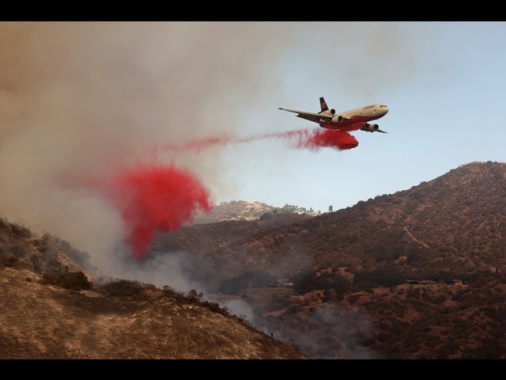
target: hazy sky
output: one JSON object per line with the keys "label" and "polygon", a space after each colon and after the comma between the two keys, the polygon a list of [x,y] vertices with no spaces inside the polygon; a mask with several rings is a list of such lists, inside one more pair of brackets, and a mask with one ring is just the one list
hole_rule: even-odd
{"label": "hazy sky", "polygon": [[[216,203],[234,200],[257,201],[280,207],[288,204],[325,211],[332,205],[335,211],[384,194],[391,194],[436,178],[459,166],[474,161],[506,161],[506,131],[502,117],[505,109],[506,59],[504,48],[506,22],[77,22],[35,23],[1,22],[0,27],[0,165],[0,213],[13,222],[54,233],[88,251],[108,249],[122,234],[119,213],[103,196],[82,183],[138,162],[156,161],[173,164],[196,175]],[[321,95],[337,113],[373,103],[385,103],[391,111],[377,123],[389,134],[352,132],[360,144],[352,150],[294,148],[282,138],[257,139],[247,143],[214,144],[198,150],[176,151],[166,148],[219,137],[246,139],[267,134],[319,127],[277,107],[318,112]]]}

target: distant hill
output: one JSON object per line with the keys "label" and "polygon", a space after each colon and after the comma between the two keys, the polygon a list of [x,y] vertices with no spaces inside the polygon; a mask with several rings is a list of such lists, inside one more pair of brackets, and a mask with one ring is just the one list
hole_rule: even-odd
{"label": "distant hill", "polygon": [[228,202],[223,202],[215,207],[208,213],[199,212],[195,217],[191,225],[199,224],[214,223],[222,221],[241,220],[255,220],[260,218],[263,214],[271,212],[276,208],[265,203],[246,201],[232,201]]}
{"label": "distant hill", "polygon": [[286,204],[282,207],[271,206],[261,202],[243,201],[231,201],[229,202],[223,202],[215,207],[208,213],[202,212],[198,212],[194,219],[189,225],[216,223],[226,221],[244,221],[265,220],[280,214],[296,214],[308,216],[315,216],[320,214],[320,212],[316,212],[311,209],[309,210],[299,206]]}

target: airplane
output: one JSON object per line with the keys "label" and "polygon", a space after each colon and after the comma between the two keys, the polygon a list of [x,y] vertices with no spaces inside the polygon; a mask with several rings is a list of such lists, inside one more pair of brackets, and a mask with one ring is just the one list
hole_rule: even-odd
{"label": "airplane", "polygon": [[337,114],[335,109],[329,109],[323,97],[320,97],[320,103],[321,111],[317,113],[300,111],[283,108],[278,109],[290,112],[297,113],[296,116],[319,124],[323,128],[342,131],[362,130],[368,132],[375,132],[388,133],[380,130],[378,124],[370,124],[369,121],[378,119],[384,116],[389,110],[387,106],[382,104],[374,104]]}

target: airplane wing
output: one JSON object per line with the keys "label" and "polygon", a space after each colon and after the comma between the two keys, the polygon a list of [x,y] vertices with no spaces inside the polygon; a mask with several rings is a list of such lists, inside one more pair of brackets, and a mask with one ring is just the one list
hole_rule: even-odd
{"label": "airplane wing", "polygon": [[331,121],[333,115],[328,115],[324,114],[307,112],[283,108],[279,108],[280,110],[284,110],[290,112],[297,113],[297,115],[296,116],[304,119],[312,121],[318,123],[323,123]]}

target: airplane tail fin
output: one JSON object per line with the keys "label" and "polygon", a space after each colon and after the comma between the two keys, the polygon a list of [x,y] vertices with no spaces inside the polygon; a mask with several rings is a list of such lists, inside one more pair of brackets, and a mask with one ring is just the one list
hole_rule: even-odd
{"label": "airplane tail fin", "polygon": [[320,102],[321,112],[328,111],[329,109],[325,100],[324,101],[324,97],[320,97]]}

